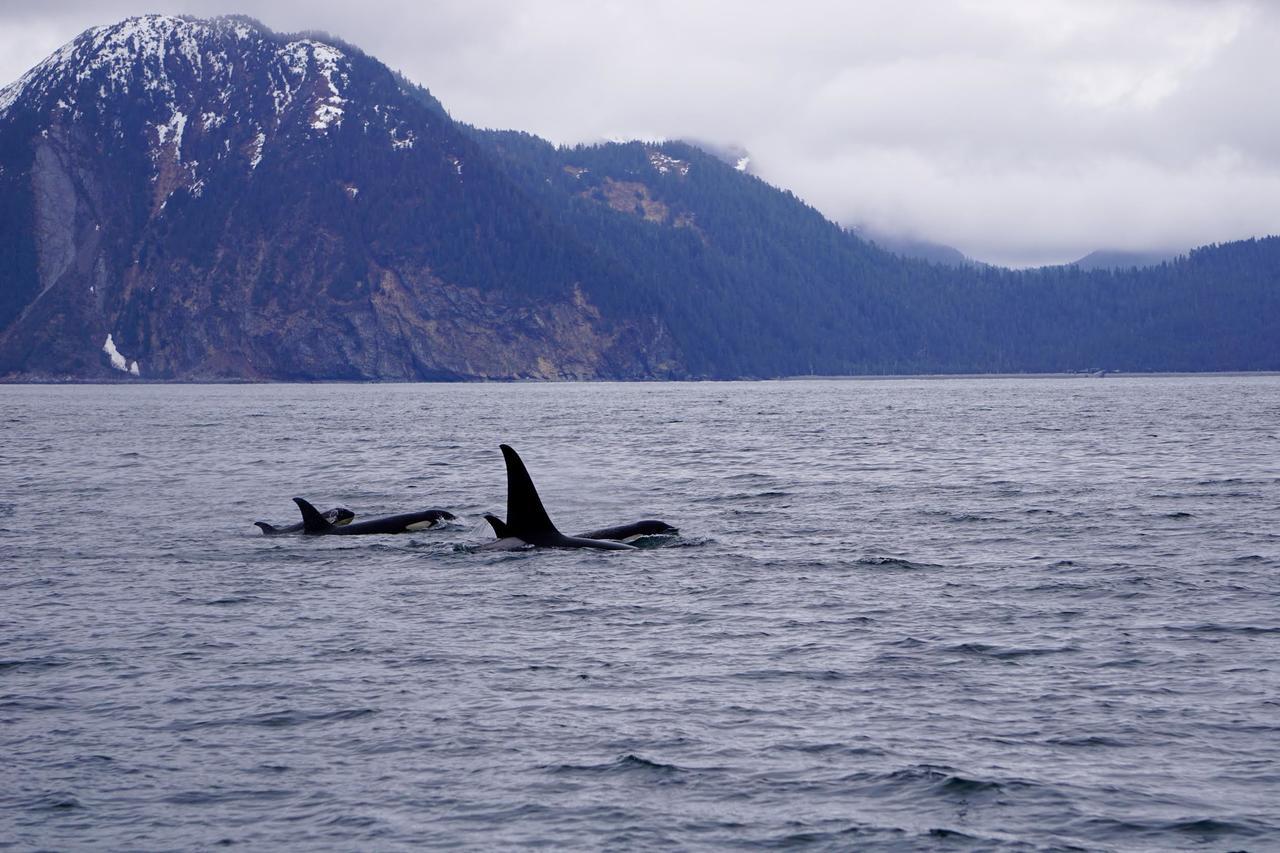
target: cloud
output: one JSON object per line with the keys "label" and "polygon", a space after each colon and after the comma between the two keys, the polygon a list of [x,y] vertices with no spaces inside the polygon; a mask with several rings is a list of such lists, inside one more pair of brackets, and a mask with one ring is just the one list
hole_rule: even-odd
{"label": "cloud", "polygon": [[[1014,264],[1067,260],[1099,248],[1184,249],[1201,243],[1280,231],[1280,119],[1272,116],[1267,88],[1276,75],[1280,15],[1267,3],[1238,0],[1042,0],[920,0],[911,4],[809,0],[797,3],[588,0],[438,0],[429,4],[392,0],[345,4],[263,0],[252,12],[278,30],[322,29],[341,36],[430,88],[458,119],[482,126],[521,128],[563,143],[619,138],[693,138],[746,147],[760,176],[795,192],[838,221],[949,243],[978,258]],[[129,0],[70,1],[49,12],[37,6],[0,11],[0,78],[11,79],[87,26],[154,9]],[[174,0],[163,11],[204,15],[241,11],[221,0]]]}

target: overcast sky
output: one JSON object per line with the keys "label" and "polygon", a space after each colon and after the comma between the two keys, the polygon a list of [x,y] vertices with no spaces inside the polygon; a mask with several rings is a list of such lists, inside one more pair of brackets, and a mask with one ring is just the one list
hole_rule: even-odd
{"label": "overcast sky", "polygon": [[1240,0],[916,0],[904,3],[839,0],[709,2],[698,0],[257,0],[251,4],[206,0],[0,1],[0,81],[10,81],[87,27],[146,12],[185,14],[250,13],[278,31],[321,29],[342,37],[431,89],[456,118],[479,126],[520,128],[561,143],[624,138],[687,138],[746,148],[755,174],[804,198],[837,222],[946,243],[982,260],[1017,265],[1070,260],[1096,249],[1163,250],[1280,232],[1280,111],[1274,106],[1280,67],[1280,4]]}

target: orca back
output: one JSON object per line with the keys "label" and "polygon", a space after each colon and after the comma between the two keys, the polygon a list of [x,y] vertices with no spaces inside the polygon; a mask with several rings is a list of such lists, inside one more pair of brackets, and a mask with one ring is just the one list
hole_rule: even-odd
{"label": "orca back", "polygon": [[423,511],[376,518],[353,523],[345,527],[335,527],[327,532],[337,535],[396,534],[414,532],[436,526],[441,521],[455,520],[456,516],[450,512],[438,509],[430,509]]}
{"label": "orca back", "polygon": [[623,541],[642,536],[667,536],[679,534],[678,529],[660,520],[648,519],[629,524],[595,530],[579,535],[585,538]]}

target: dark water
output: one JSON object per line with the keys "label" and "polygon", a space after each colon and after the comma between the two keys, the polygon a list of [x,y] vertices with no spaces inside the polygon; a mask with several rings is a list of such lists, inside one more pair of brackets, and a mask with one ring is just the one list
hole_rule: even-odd
{"label": "dark water", "polygon": [[[431,846],[656,849],[738,846],[856,849],[1280,850],[1280,377],[607,385],[182,387],[0,387],[0,847],[184,849],[205,847],[395,849]],[[680,540],[637,552],[476,553],[460,546],[489,538],[479,514],[505,505],[501,440],[521,450],[553,516],[567,532],[652,516],[678,524]],[[441,505],[464,517],[455,529],[396,537],[262,538],[251,521],[293,522],[292,494],[370,515]]]}

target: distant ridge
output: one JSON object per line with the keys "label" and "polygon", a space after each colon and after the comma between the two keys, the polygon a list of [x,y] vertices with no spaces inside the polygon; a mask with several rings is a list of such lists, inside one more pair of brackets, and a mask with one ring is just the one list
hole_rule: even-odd
{"label": "distant ridge", "polygon": [[1140,268],[1156,266],[1173,260],[1179,256],[1177,252],[1140,252],[1113,250],[1097,250],[1071,263],[1084,270]]}
{"label": "distant ridge", "polygon": [[863,229],[853,229],[857,235],[900,257],[926,261],[932,263],[958,267],[968,266],[980,263],[968,257],[954,247],[935,242],[902,236],[897,236],[873,232]]}
{"label": "distant ridge", "polygon": [[481,130],[456,122],[433,95],[347,43],[324,34],[278,34],[250,19],[148,15],[88,30],[0,92],[0,379],[11,381],[184,381],[750,378],[801,375],[1066,372],[1085,369],[1167,371],[1280,369],[1280,239],[1250,240],[1199,249],[1160,267],[1089,271],[1078,265],[1017,272],[955,261],[947,250],[929,262],[868,242],[753,174],[747,151],[723,145],[713,154],[683,142],[633,142],[559,148],[521,131]]}

